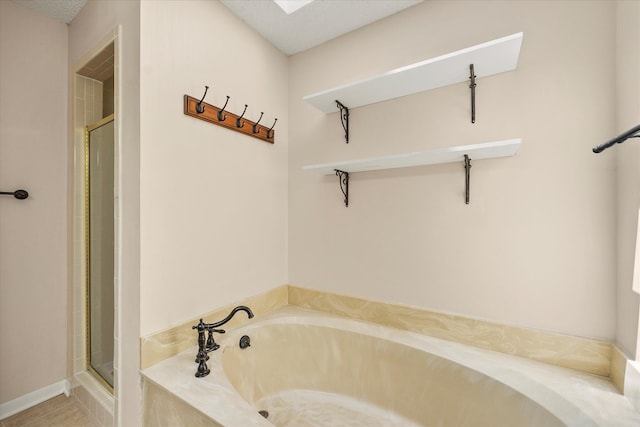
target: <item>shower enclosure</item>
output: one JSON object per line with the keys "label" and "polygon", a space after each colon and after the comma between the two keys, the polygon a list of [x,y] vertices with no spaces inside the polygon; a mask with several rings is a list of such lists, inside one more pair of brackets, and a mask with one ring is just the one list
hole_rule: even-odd
{"label": "shower enclosure", "polygon": [[86,127],[85,142],[85,163],[86,167],[85,186],[86,227],[87,303],[87,366],[113,390],[114,322],[114,159],[114,115],[112,114],[94,124]]}

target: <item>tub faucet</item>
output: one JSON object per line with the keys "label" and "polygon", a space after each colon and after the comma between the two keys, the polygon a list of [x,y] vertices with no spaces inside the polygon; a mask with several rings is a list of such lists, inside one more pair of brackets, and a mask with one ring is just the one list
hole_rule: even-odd
{"label": "tub faucet", "polygon": [[[209,359],[208,352],[213,351],[219,348],[213,337],[213,333],[225,333],[225,330],[216,328],[229,322],[238,311],[244,311],[248,314],[248,318],[253,318],[254,315],[250,308],[243,306],[236,306],[227,317],[220,321],[208,324],[203,322],[202,317],[197,325],[191,327],[198,330],[198,352],[194,361],[199,364],[195,376],[199,378],[208,375],[210,372],[205,362]],[[205,331],[208,331],[208,336],[205,340]]]}

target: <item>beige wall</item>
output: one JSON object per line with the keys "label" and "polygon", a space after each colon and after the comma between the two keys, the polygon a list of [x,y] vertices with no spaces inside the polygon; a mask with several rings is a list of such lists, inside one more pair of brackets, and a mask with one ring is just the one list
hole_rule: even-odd
{"label": "beige wall", "polygon": [[[141,332],[143,336],[183,322],[246,297],[286,283],[288,102],[287,93],[287,57],[260,37],[218,2],[184,1],[142,2],[141,19]],[[221,107],[227,95],[231,96],[227,109],[240,115],[246,103],[249,107],[245,117],[255,121],[263,110],[262,123],[271,125],[277,116],[275,145],[183,115],[183,94],[202,97],[205,84],[210,87],[205,101]]]}
{"label": "beige wall", "polygon": [[[289,282],[295,285],[455,313],[505,323],[609,340],[615,337],[615,158],[593,155],[591,147],[615,134],[615,34],[616,10],[614,2],[511,1],[428,1],[291,58],[290,74],[289,229]],[[351,112],[351,141],[346,146],[337,114],[325,115],[301,100],[304,95],[521,31],[525,34],[516,71],[477,80],[477,124],[470,124],[468,84],[461,84],[356,109]],[[349,207],[345,209],[336,176],[323,177],[300,170],[304,165],[500,140],[522,137],[522,146],[515,157],[471,162],[471,205],[465,205],[463,163],[356,174],[351,177]]]}
{"label": "beige wall", "polygon": [[[638,209],[637,143],[630,142],[596,157],[589,148],[634,125],[637,118],[637,44],[630,43],[639,31],[628,22],[638,15],[637,2],[609,2],[427,2],[288,59],[216,2],[90,1],[69,27],[59,24],[11,2],[0,0],[1,106],[0,185],[26,188],[32,195],[27,201],[0,199],[0,403],[66,378],[66,202],[64,198],[67,165],[66,128],[68,65],[73,67],[117,26],[121,27],[115,108],[119,121],[119,247],[116,300],[116,406],[119,425],[138,425],[141,418],[138,337],[170,327],[196,315],[285,283],[595,338],[614,339],[630,354],[635,344],[637,297],[628,291],[629,260],[634,254],[627,237],[637,227],[629,212]],[[469,122],[469,89],[463,84],[352,110],[351,143],[345,146],[337,114],[324,115],[300,99],[304,95],[523,30],[524,40],[517,71],[478,80],[476,125]],[[522,150],[513,158],[472,162],[471,204],[465,206],[463,165],[446,165],[352,175],[350,208],[344,208],[336,177],[320,177],[300,170],[306,164],[508,139],[523,138]],[[206,101],[219,105],[230,95],[229,110],[239,113],[249,103],[247,118],[255,120],[263,110],[265,124],[278,117],[275,146],[182,115],[182,95],[201,96],[204,84],[211,86]],[[21,376],[34,332],[25,332],[24,324],[45,317],[51,329],[39,336],[50,353],[40,375]],[[618,23],[618,61],[631,64],[615,71],[616,19]],[[33,99],[38,99],[39,121],[30,113]]]}
{"label": "beige wall", "polygon": [[[30,197],[22,201],[6,195],[0,199],[0,404],[6,402],[65,379],[67,375],[67,284],[66,229],[67,106],[67,27],[13,2],[0,1],[0,191],[28,190]],[[47,363],[42,363],[42,356],[45,352]]]}
{"label": "beige wall", "polygon": [[115,331],[115,418],[117,425],[140,425],[142,416],[141,400],[142,396],[139,373],[140,302],[139,287],[139,247],[140,223],[139,219],[140,145],[140,119],[139,115],[140,85],[140,3],[136,1],[106,1],[90,0],[72,22],[69,28],[69,63],[71,69],[89,60],[101,43],[117,34],[116,43],[115,95],[117,176],[115,194],[118,206],[116,210],[116,221],[115,304],[116,308]]}
{"label": "beige wall", "polygon": [[[609,149],[601,154],[617,159],[617,204],[618,244],[617,248],[618,284],[617,331],[617,345],[630,356],[637,355],[638,311],[639,295],[631,291],[635,256],[640,256],[635,247],[638,223],[638,214],[640,207],[640,139],[630,139]],[[640,1],[617,1],[617,115],[616,130],[612,137],[640,124],[640,66]]]}

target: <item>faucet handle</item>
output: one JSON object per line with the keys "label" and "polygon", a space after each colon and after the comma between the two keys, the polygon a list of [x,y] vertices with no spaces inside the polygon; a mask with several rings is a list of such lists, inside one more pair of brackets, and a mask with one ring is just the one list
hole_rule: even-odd
{"label": "faucet handle", "polygon": [[198,324],[193,326],[192,325],[192,329],[196,329],[200,332],[205,330],[206,329],[208,325],[204,323],[202,318],[201,318]]}
{"label": "faucet handle", "polygon": [[221,329],[217,329],[209,327],[207,330],[208,330],[208,337],[206,343],[206,347],[205,347],[207,352],[213,351],[219,348],[219,346],[215,341],[213,337],[213,332],[224,334],[226,331]]}

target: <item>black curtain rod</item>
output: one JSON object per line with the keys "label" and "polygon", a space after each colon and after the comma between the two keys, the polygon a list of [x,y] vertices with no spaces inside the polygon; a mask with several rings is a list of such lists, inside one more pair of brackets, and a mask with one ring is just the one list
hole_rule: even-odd
{"label": "black curtain rod", "polygon": [[640,132],[640,125],[638,125],[633,128],[625,132],[614,138],[609,141],[595,147],[591,150],[595,153],[599,153],[612,146],[618,143],[623,143],[626,139],[634,137],[640,137],[640,135],[635,135]]}

